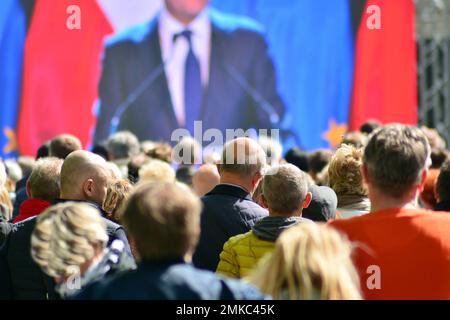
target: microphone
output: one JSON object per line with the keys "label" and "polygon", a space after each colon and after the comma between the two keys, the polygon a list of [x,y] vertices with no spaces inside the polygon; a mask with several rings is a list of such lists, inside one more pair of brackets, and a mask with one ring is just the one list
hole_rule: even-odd
{"label": "microphone", "polygon": [[112,118],[110,128],[110,135],[111,135],[117,132],[122,117],[125,112],[156,80],[165,70],[165,68],[168,62],[171,61],[174,55],[174,46],[177,39],[177,35],[174,35],[172,39],[173,46],[169,56],[166,60],[164,60],[152,70],[144,80],[140,84],[136,89],[129,94],[126,98],[118,107]]}
{"label": "microphone", "polygon": [[275,126],[279,124],[281,119],[274,106],[265,99],[255,88],[251,86],[248,82],[235,68],[229,64],[225,62],[221,63],[225,69],[228,73],[239,85],[247,94],[251,96],[252,99],[256,102],[257,106],[263,109],[269,117],[271,124]]}
{"label": "microphone", "polygon": [[152,70],[145,79],[141,82],[139,86],[129,94],[126,98],[117,108],[111,121],[110,128],[110,135],[111,135],[117,132],[121,119],[126,110],[146,91],[165,70],[165,62],[163,62]]}

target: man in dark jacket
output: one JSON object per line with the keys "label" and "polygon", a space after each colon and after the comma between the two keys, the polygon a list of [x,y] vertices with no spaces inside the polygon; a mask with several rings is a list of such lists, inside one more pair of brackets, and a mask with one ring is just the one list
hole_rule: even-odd
{"label": "man in dark jacket", "polygon": [[[32,217],[17,224],[10,234],[5,245],[0,251],[0,260],[5,258],[6,262],[0,261],[0,265],[7,265],[9,270],[0,275],[0,283],[11,283],[11,288],[8,299],[53,299],[58,297],[54,291],[54,282],[44,274],[31,258],[30,249],[31,235],[36,222],[36,217]],[[107,185],[111,175],[104,159],[89,152],[80,150],[72,153],[64,161],[61,172],[61,199],[56,202],[73,201],[79,201],[86,202],[101,211],[101,206],[106,196]],[[124,242],[126,250],[131,257],[131,252],[125,232],[121,226],[104,218],[107,225],[107,231],[109,238],[108,246],[113,240],[118,239]],[[6,292],[1,296],[8,296]]]}
{"label": "man in dark jacket", "polygon": [[198,270],[189,263],[200,233],[200,201],[193,193],[178,185],[169,183],[146,184],[137,189],[130,198],[128,204],[123,213],[122,219],[128,232],[133,239],[142,262],[135,271],[126,272],[87,287],[77,298],[82,299],[122,299],[192,300],[217,299],[227,300],[238,299],[249,299],[256,300],[265,298],[258,290],[251,286],[234,280],[228,280],[208,271]]}
{"label": "man in dark jacket", "polygon": [[436,211],[445,211],[450,212],[450,159],[443,164],[440,170],[440,173],[437,180],[436,187],[436,194],[438,202],[435,208]]}
{"label": "man in dark jacket", "polygon": [[230,237],[250,231],[257,221],[268,215],[268,211],[252,201],[252,195],[262,177],[263,171],[266,164],[266,155],[257,142],[248,138],[238,138],[226,144],[222,155],[222,160],[218,167],[220,175],[220,184],[202,198],[203,208],[201,219],[201,232],[199,244],[194,255],[193,261],[196,267],[208,270],[215,271],[219,261],[219,256],[224,244]]}

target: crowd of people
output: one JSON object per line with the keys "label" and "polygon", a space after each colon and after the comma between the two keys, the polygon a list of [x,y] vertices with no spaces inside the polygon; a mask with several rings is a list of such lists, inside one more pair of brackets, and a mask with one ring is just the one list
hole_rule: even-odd
{"label": "crowd of people", "polygon": [[346,133],[338,149],[307,152],[297,147],[283,152],[280,142],[267,137],[256,139],[242,137],[226,142],[220,154],[205,154],[199,142],[187,136],[174,146],[164,142],[140,141],[130,132],[118,132],[87,152],[76,137],[64,133],[43,144],[34,159],[29,157],[0,161],[0,299],[233,299],[238,300],[283,299],[298,300],[321,299],[450,299],[450,154],[443,139],[432,129],[396,124],[383,125],[370,120],[359,131]]}

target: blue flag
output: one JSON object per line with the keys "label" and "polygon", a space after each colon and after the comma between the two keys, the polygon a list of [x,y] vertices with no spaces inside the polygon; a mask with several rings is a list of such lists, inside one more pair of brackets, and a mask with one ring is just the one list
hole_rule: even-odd
{"label": "blue flag", "polygon": [[21,5],[20,0],[1,0],[0,3],[0,157],[8,158],[17,156],[17,149],[16,136],[15,132],[20,100],[22,73],[23,55],[26,33],[26,20],[25,13]]}
{"label": "blue flag", "polygon": [[267,38],[277,70],[279,91],[287,105],[286,129],[290,129],[295,132],[301,142],[301,147],[307,150],[332,147],[338,143],[347,126],[352,89],[354,57],[354,37],[352,29],[349,0],[230,0],[212,0],[213,7],[226,12],[249,16],[265,26]]}

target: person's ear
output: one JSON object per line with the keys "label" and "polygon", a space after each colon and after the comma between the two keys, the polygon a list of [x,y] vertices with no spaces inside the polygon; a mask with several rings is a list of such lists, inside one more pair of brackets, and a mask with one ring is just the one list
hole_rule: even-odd
{"label": "person's ear", "polygon": [[252,185],[254,189],[256,189],[262,178],[262,176],[261,172],[257,172],[253,177],[252,181]]}
{"label": "person's ear", "polygon": [[303,202],[302,207],[304,209],[308,208],[312,200],[312,194],[311,192],[307,192],[305,199]]}
{"label": "person's ear", "polygon": [[26,191],[27,197],[31,199],[32,198],[31,185],[29,179],[28,179],[26,183]]}
{"label": "person's ear", "polygon": [[267,200],[262,193],[260,196],[261,201],[260,202],[260,203],[263,208],[268,209],[268,205]]}
{"label": "person's ear", "polygon": [[94,182],[92,179],[88,179],[84,182],[83,187],[83,189],[85,196],[86,194],[88,198],[90,198],[94,195],[95,189]]}
{"label": "person's ear", "polygon": [[368,173],[368,169],[365,163],[363,163],[360,169],[361,170],[361,174],[363,178],[363,182],[367,185],[369,185],[370,181],[370,179]]}

